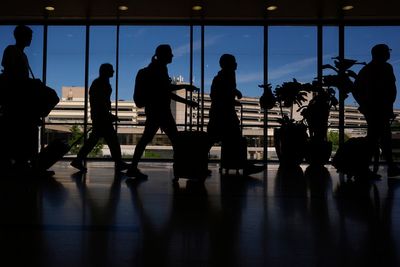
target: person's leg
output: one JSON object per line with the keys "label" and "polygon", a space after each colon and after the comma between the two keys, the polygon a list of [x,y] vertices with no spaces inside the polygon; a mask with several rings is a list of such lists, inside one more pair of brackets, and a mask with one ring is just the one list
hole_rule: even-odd
{"label": "person's leg", "polygon": [[178,131],[177,128],[176,123],[171,113],[167,113],[161,120],[160,118],[160,127],[165,133],[168,137],[171,142],[172,146],[174,147],[174,146]]}
{"label": "person's leg", "polygon": [[382,152],[388,165],[389,165],[393,164],[392,149],[392,136],[389,122],[384,122],[382,125],[380,137]]}
{"label": "person's leg", "polygon": [[367,137],[368,143],[369,149],[368,147],[369,154],[368,156],[370,160],[370,164],[372,161],[372,159],[375,154],[379,149],[379,142],[381,134],[380,132],[381,130],[382,125],[383,126],[380,120],[376,118],[367,118]]}
{"label": "person's leg", "polygon": [[89,137],[84,144],[80,150],[77,155],[77,158],[82,159],[82,160],[86,158],[88,154],[92,151],[96,144],[98,143],[100,136],[97,130],[98,129],[93,129],[93,131],[91,132]]}
{"label": "person's leg", "polygon": [[109,125],[104,125],[104,128],[102,132],[102,135],[110,150],[111,154],[112,157],[116,165],[116,170],[120,171],[128,168],[128,164],[124,163],[122,160],[120,144],[118,138],[117,134],[112,124],[107,124]]}
{"label": "person's leg", "polygon": [[15,123],[18,121],[14,121],[10,130],[10,140],[7,141],[14,146],[10,149],[11,157],[14,161],[14,169],[18,172],[29,172],[33,169],[35,162],[33,160],[37,158],[38,142],[38,127],[28,120],[24,123]]}
{"label": "person's leg", "polygon": [[381,146],[383,155],[385,158],[387,165],[387,174],[389,177],[398,176],[400,175],[400,168],[393,162],[392,147],[392,135],[390,125],[390,121],[388,120],[383,120],[382,123],[380,139]]}
{"label": "person's leg", "polygon": [[[368,160],[368,164],[365,165],[368,167],[361,171],[361,175],[373,179],[380,179],[381,176],[377,173],[378,168],[374,165],[372,172],[369,167],[372,162],[374,157],[378,154],[379,158],[379,149],[382,130],[383,125],[382,123],[382,119],[375,115],[366,117],[367,125],[367,139],[368,149],[367,147],[368,154],[367,156]],[[374,162],[375,165],[377,164]]]}
{"label": "person's leg", "polygon": [[36,164],[37,158],[38,158],[39,148],[39,128],[35,122],[31,122],[33,123],[30,126],[30,134],[31,132],[30,144],[29,159],[32,165]]}
{"label": "person's leg", "polygon": [[156,120],[155,122],[149,115],[146,120],[145,125],[144,131],[140,139],[137,144],[132,158],[132,162],[130,167],[126,173],[127,176],[134,177],[141,179],[147,179],[147,175],[142,173],[138,168],[138,164],[143,154],[148,143],[150,143],[155,135],[159,127]]}
{"label": "person's leg", "polygon": [[133,155],[132,162],[132,167],[137,167],[138,164],[143,154],[148,143],[150,143],[154,137],[158,129],[158,125],[152,122],[147,119],[145,125],[144,131],[140,139],[137,144]]}
{"label": "person's leg", "polygon": [[93,128],[92,132],[91,132],[89,137],[84,144],[78,153],[76,158],[71,162],[71,166],[75,167],[81,171],[86,171],[86,167],[83,165],[83,161],[92,150],[95,146],[99,140],[100,136],[98,130],[95,128]]}

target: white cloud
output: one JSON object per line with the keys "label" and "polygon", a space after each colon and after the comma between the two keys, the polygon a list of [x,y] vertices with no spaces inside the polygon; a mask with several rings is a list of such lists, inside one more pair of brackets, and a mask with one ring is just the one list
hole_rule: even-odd
{"label": "white cloud", "polygon": [[[285,64],[277,68],[271,69],[269,73],[269,80],[280,79],[284,78],[289,81],[293,78],[296,78],[298,81],[311,82],[316,75],[316,72],[314,73],[298,75],[298,73],[312,66],[316,65],[317,57],[311,57],[305,59]],[[238,71],[236,76],[236,80],[239,85],[239,83],[256,82],[262,85],[263,79],[263,73],[262,71],[247,73],[242,73]],[[332,55],[325,55],[324,58],[330,58]]]}
{"label": "white cloud", "polygon": [[139,29],[135,31],[133,36],[135,37],[133,38],[137,38],[142,36],[146,34],[147,30],[144,28],[139,28]]}
{"label": "white cloud", "polygon": [[[188,44],[185,44],[175,48],[173,48],[173,52],[175,57],[181,57],[185,55],[190,53],[190,43],[186,43]],[[220,35],[218,35],[210,36],[205,39],[204,46],[207,47],[212,45],[216,45],[214,44],[219,43],[217,42],[225,36],[222,34]],[[193,51],[199,51],[201,48],[201,40],[197,40],[193,42]]]}
{"label": "white cloud", "polygon": [[260,72],[249,73],[245,74],[237,74],[236,79],[238,84],[239,83],[254,82],[258,82],[261,84],[263,81],[263,72],[260,71]]}
{"label": "white cloud", "polygon": [[389,61],[389,63],[391,63],[392,65],[396,65],[400,63],[400,59],[395,59],[397,60]]}
{"label": "white cloud", "polygon": [[277,68],[272,69],[269,73],[269,79],[273,80],[274,79],[279,79],[286,76],[290,76],[295,77],[295,73],[299,72],[311,66],[316,64],[317,58],[315,57],[310,57],[312,58],[308,58],[293,62],[285,64]]}

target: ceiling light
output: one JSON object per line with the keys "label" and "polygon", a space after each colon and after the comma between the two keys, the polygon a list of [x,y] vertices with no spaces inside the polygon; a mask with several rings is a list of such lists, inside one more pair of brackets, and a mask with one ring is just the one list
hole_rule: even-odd
{"label": "ceiling light", "polygon": [[270,11],[274,11],[278,9],[279,8],[275,5],[269,5],[268,7],[267,5],[267,10]]}
{"label": "ceiling light", "polygon": [[352,5],[344,5],[342,8],[342,10],[347,11],[351,10],[355,7]]}
{"label": "ceiling light", "polygon": [[194,5],[192,8],[193,11],[199,11],[203,9],[204,8],[200,5]]}
{"label": "ceiling light", "polygon": [[125,11],[128,10],[128,7],[124,5],[120,5],[119,7],[118,5],[118,9],[121,11]]}
{"label": "ceiling light", "polygon": [[51,6],[47,6],[46,5],[45,10],[50,11],[54,11],[55,9],[55,7]]}

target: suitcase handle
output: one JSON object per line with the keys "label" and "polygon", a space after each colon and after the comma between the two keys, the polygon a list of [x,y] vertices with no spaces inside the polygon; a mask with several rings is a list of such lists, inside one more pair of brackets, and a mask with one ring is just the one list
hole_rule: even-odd
{"label": "suitcase handle", "polygon": [[[185,124],[184,129],[186,132],[188,124],[187,118],[188,116],[188,108],[189,110],[189,131],[193,131],[192,127],[193,121],[193,108],[191,105],[189,108],[187,104],[185,107]],[[198,100],[197,112],[196,121],[197,131],[199,131],[200,127],[200,120],[199,122],[200,114],[200,90],[198,90],[197,93],[197,102]],[[192,91],[185,89],[186,93],[185,98],[193,101],[193,91]]]}
{"label": "suitcase handle", "polygon": [[90,133],[92,131],[93,127],[91,127],[85,132],[87,133],[82,133],[70,146],[70,148],[74,147],[76,145],[84,138],[86,134]]}
{"label": "suitcase handle", "polygon": [[239,107],[240,111],[240,124],[241,134],[243,137],[243,104],[238,100],[236,100],[235,105],[235,107]]}

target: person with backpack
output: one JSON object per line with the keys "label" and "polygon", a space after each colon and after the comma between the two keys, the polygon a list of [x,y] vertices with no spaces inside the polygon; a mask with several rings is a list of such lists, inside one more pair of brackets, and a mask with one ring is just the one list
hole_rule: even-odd
{"label": "person with backpack", "polygon": [[184,89],[191,91],[198,90],[195,86],[184,84],[172,84],[168,72],[167,65],[171,63],[173,56],[171,47],[167,44],[162,44],[157,47],[150,64],[145,68],[140,70],[137,74],[135,82],[134,97],[135,104],[139,107],[144,107],[146,118],[144,131],[140,139],[137,144],[133,155],[131,167],[127,170],[126,175],[130,177],[141,179],[147,179],[147,175],[141,172],[138,168],[138,164],[143,154],[148,143],[150,143],[159,129],[165,132],[174,147],[175,140],[177,135],[177,127],[170,108],[171,100],[174,100],[195,107],[199,104],[189,100],[185,99],[174,94],[173,91]]}
{"label": "person with backpack", "polygon": [[97,143],[101,137],[103,137],[110,149],[112,158],[115,162],[115,170],[118,172],[126,169],[130,166],[122,161],[121,150],[116,131],[115,131],[113,123],[119,118],[111,113],[111,103],[110,99],[112,91],[109,79],[113,77],[114,71],[113,66],[108,63],[100,65],[99,73],[99,77],[94,80],[89,89],[89,98],[91,110],[92,128],[92,132],[78,153],[76,158],[71,162],[71,166],[75,167],[82,172],[86,172],[87,170],[83,163],[84,160]]}
{"label": "person with backpack", "polygon": [[369,147],[371,161],[374,152],[378,150],[380,146],[388,166],[387,169],[387,177],[400,176],[400,168],[394,163],[392,153],[392,145],[391,122],[394,118],[393,105],[395,101],[397,92],[396,85],[396,79],[393,71],[393,67],[387,62],[390,58],[390,53],[391,49],[385,44],[378,44],[371,49],[372,59],[368,64],[361,69],[355,81],[354,92],[355,99],[360,104],[359,111],[364,114],[367,124],[367,140]]}

